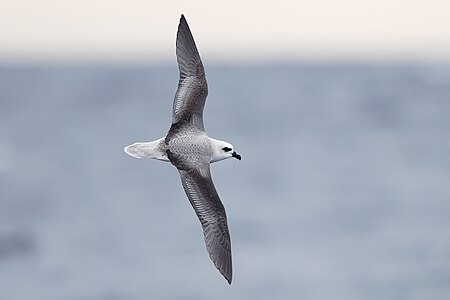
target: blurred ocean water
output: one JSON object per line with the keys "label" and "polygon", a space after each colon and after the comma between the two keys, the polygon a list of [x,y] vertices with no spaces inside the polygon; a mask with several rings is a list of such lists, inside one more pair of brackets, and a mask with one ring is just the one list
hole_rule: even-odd
{"label": "blurred ocean water", "polygon": [[176,169],[168,163],[136,160],[123,153],[123,147],[133,142],[161,138],[170,127],[171,103],[178,81],[178,70],[174,66],[74,66],[0,66],[0,300],[194,299],[449,299],[450,290],[450,64],[309,64],[236,67],[206,67],[210,91],[205,110],[205,127],[210,136],[230,141],[243,157],[243,161],[228,160],[214,164],[212,168],[215,183],[227,211],[232,240],[234,272],[231,288],[214,268],[206,253],[200,225],[182,189]]}

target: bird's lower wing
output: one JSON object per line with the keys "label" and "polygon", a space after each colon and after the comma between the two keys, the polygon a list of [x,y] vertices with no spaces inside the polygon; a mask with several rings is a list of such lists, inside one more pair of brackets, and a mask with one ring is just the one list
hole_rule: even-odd
{"label": "bird's lower wing", "polygon": [[224,207],[215,188],[211,177],[209,165],[203,169],[179,170],[183,187],[202,225],[207,250],[211,259],[216,267],[231,285],[232,274],[231,244],[226,215]]}

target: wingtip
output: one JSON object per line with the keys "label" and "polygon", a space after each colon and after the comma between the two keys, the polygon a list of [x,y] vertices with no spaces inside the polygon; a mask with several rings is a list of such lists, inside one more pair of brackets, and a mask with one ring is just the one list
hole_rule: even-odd
{"label": "wingtip", "polygon": [[230,286],[232,283],[232,274],[231,270],[226,271],[224,270],[220,270],[219,268],[219,271],[228,283]]}
{"label": "wingtip", "polygon": [[188,27],[187,21],[184,15],[185,14],[181,14],[181,15],[178,27],[178,33],[180,30],[184,30],[185,27]]}

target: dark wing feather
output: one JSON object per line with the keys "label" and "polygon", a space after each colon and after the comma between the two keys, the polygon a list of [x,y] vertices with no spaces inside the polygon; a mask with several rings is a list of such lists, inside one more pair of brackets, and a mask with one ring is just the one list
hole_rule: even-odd
{"label": "dark wing feather", "polygon": [[199,54],[189,27],[183,15],[182,15],[179,23],[176,42],[176,52],[180,75],[178,87],[173,103],[172,125],[181,121],[190,123],[204,131],[203,120],[203,110],[206,99],[208,93],[208,89],[204,69]]}
{"label": "dark wing feather", "polygon": [[211,176],[209,166],[198,170],[194,169],[190,170],[179,170],[183,187],[202,225],[207,250],[211,259],[216,267],[230,284],[232,280],[232,268],[231,245],[230,237],[227,223],[227,219],[224,207],[215,188]]}

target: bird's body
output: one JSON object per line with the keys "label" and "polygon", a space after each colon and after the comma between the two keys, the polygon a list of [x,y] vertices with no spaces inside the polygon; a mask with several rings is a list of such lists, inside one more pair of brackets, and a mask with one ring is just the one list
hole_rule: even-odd
{"label": "bird's body", "polygon": [[183,14],[178,28],[176,45],[177,59],[180,72],[180,78],[177,91],[173,101],[172,124],[166,136],[151,142],[142,142],[133,144],[124,148],[127,154],[137,158],[151,158],[164,161],[168,161],[178,169],[184,190],[202,225],[206,247],[211,259],[217,268],[231,285],[232,277],[231,242],[227,222],[226,213],[211,178],[210,169],[210,163],[233,157],[241,160],[240,155],[235,152],[232,145],[224,141],[211,138],[205,133],[203,122],[203,110],[208,90],[204,69],[193,38]]}

